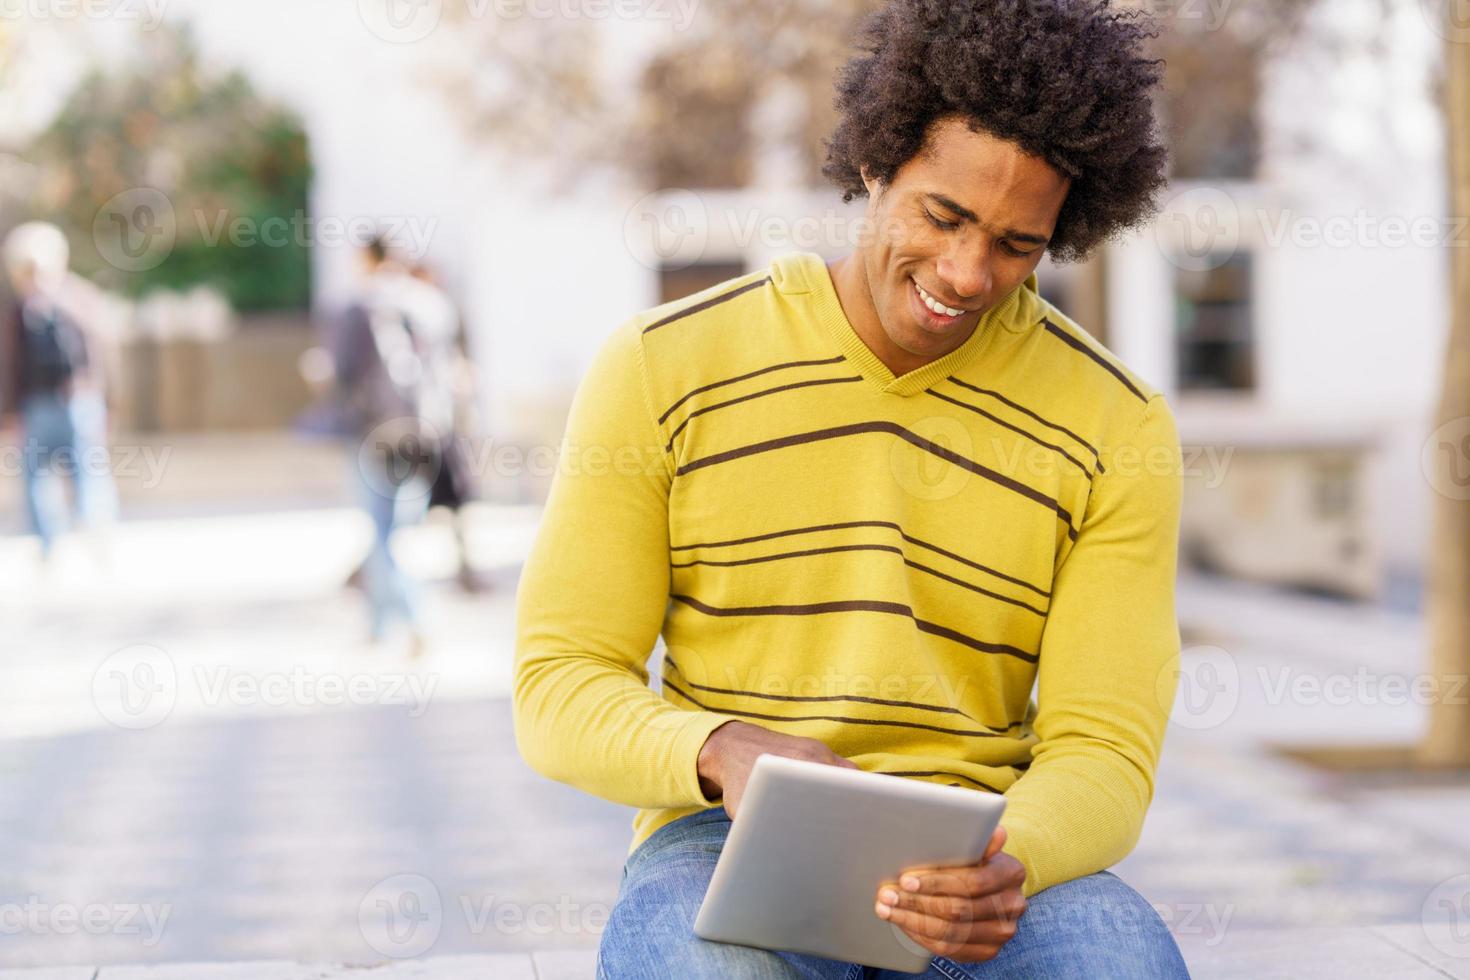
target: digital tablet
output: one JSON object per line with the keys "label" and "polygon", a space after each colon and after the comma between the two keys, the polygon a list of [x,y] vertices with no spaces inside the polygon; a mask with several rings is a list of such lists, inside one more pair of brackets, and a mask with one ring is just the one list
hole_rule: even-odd
{"label": "digital tablet", "polygon": [[840,961],[912,973],[924,972],[934,955],[874,912],[878,888],[908,868],[969,865],[982,858],[1006,804],[1001,795],[766,754],[757,758],[694,925],[694,933],[704,939],[776,950],[812,954]]}

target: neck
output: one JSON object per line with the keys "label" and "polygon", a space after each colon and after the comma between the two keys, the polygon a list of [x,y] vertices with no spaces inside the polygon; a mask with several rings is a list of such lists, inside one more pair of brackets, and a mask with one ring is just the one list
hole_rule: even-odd
{"label": "neck", "polygon": [[898,377],[924,366],[943,355],[927,356],[915,354],[896,345],[884,329],[875,306],[864,266],[855,252],[827,264],[843,312],[856,334],[894,376]]}

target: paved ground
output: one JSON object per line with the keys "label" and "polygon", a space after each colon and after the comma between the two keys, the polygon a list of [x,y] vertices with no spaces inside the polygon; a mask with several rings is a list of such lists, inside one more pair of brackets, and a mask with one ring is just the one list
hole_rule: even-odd
{"label": "paved ground", "polygon": [[[1470,976],[1462,959],[1447,957],[1432,945],[1418,926],[1396,926],[1365,929],[1284,930],[1242,934],[1229,950],[1229,962],[1208,953],[1191,963],[1195,978],[1226,977],[1259,980],[1337,980],[1360,977],[1389,978],[1396,980],[1467,980]],[[595,950],[522,953],[423,958],[381,963],[366,969],[358,966],[301,964],[287,961],[255,961],[229,964],[189,963],[137,966],[56,968],[37,970],[0,971],[0,980],[365,980],[563,980],[592,980],[595,974]]]}
{"label": "paved ground", "polygon": [[[110,543],[111,571],[97,572],[77,541],[48,578],[32,573],[28,541],[0,537],[0,610],[7,638],[0,667],[0,967],[123,964],[269,959],[366,963],[408,957],[593,949],[615,890],[632,814],[531,775],[513,753],[506,697],[515,570],[534,529],[534,510],[481,508],[472,543],[495,588],[488,596],[463,597],[447,581],[447,530],[431,525],[404,536],[403,553],[420,574],[442,580],[432,593],[433,647],[425,660],[410,663],[396,647],[366,648],[359,600],[339,587],[367,533],[355,514],[341,508],[121,524]],[[1167,915],[1199,976],[1268,976],[1260,952],[1291,945],[1338,978],[1387,956],[1372,975],[1463,975],[1470,951],[1470,788],[1464,780],[1401,784],[1325,777],[1262,749],[1267,742],[1410,740],[1423,723],[1423,706],[1397,693],[1395,678],[1414,676],[1423,653],[1422,628],[1414,616],[1191,578],[1180,589],[1188,643],[1183,690],[1143,842],[1119,870]],[[1343,932],[1260,935],[1260,930],[1335,926]]]}

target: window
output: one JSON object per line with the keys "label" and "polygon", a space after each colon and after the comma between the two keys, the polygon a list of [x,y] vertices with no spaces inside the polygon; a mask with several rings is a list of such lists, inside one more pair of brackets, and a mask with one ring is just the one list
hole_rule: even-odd
{"label": "window", "polygon": [[1241,250],[1220,263],[1209,262],[1210,269],[1177,269],[1175,290],[1177,353],[1180,389],[1184,391],[1251,391],[1255,386],[1254,307],[1252,293],[1252,255]]}

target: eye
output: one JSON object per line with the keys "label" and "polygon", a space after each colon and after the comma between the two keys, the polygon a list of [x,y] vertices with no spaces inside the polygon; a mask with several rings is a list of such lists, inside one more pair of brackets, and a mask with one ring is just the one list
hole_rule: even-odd
{"label": "eye", "polygon": [[1018,249],[1009,242],[1004,242],[1001,247],[1009,254],[1016,257],[1027,257],[1033,253],[1033,251],[1025,251]]}
{"label": "eye", "polygon": [[958,227],[958,222],[945,221],[937,217],[926,209],[924,209],[925,217],[937,228],[947,231],[952,230]]}

